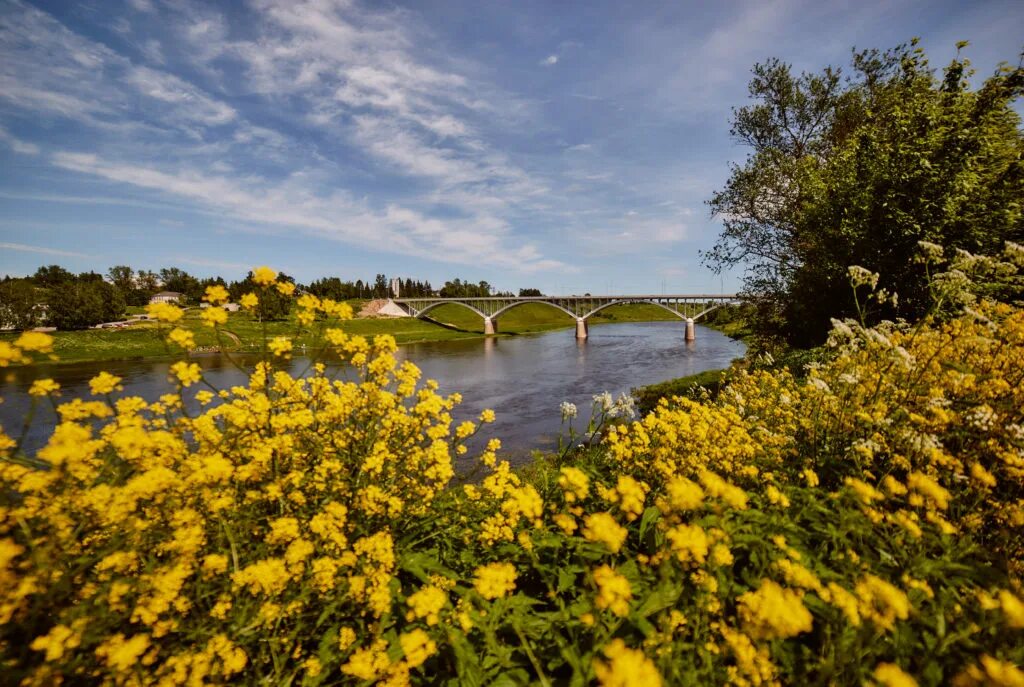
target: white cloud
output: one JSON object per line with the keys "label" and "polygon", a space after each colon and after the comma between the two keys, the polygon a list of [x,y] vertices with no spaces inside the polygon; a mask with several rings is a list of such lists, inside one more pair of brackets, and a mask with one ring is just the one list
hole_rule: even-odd
{"label": "white cloud", "polygon": [[6,142],[14,152],[21,154],[32,155],[38,155],[40,151],[39,146],[29,142],[24,141],[12,135],[0,126],[0,141]]}
{"label": "white cloud", "polygon": [[559,62],[559,58],[556,54],[551,54],[539,62],[539,66],[553,66]]}
{"label": "white cloud", "polygon": [[57,256],[86,258],[91,256],[82,253],[51,248],[18,243],[4,242],[0,242],[0,248],[7,250],[11,250]]}
{"label": "white cloud", "polygon": [[236,219],[270,226],[300,228],[314,235],[372,248],[454,263],[495,266],[527,272],[561,267],[562,262],[544,259],[533,244],[525,243],[509,248],[509,225],[500,218],[483,214],[443,221],[428,217],[413,209],[392,204],[381,213],[341,192],[318,196],[304,188],[300,174],[277,184],[253,178],[242,180],[207,175],[195,169],[168,171],[146,166],[107,161],[92,153],[60,152],[53,155],[52,161],[58,167],[189,199]]}

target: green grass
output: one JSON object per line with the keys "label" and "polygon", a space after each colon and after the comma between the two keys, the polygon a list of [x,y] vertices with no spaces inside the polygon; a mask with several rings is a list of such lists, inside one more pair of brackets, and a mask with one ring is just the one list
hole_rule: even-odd
{"label": "green grass", "polygon": [[[54,349],[60,362],[72,362],[153,358],[169,355],[158,326],[150,322],[142,322],[123,329],[85,330],[54,333]],[[390,334],[400,343],[461,339],[479,337],[483,332],[483,319],[465,307],[449,304],[429,312],[432,321],[409,318],[366,318],[347,321],[342,326],[348,333],[370,337],[380,334]],[[256,351],[261,349],[265,329],[267,337],[286,336],[294,339],[297,346],[314,344],[311,334],[301,333],[293,320],[260,323],[248,313],[230,313],[220,343],[230,350]],[[498,335],[520,335],[547,331],[574,326],[574,319],[558,309],[539,303],[528,303],[503,313],[498,320]],[[590,324],[674,320],[678,319],[660,307],[648,304],[630,304],[609,307],[590,319]],[[179,325],[194,332],[197,346],[210,350],[219,345],[214,331],[202,323],[200,308],[189,308]],[[366,301],[351,301],[355,313]],[[2,334],[0,340],[13,340],[17,334]]]}
{"label": "green grass", "polygon": [[677,396],[695,398],[699,393],[701,389],[707,389],[714,398],[720,390],[724,376],[727,370],[711,370],[684,377],[670,380],[665,382],[633,389],[632,393],[637,402],[637,409],[641,415],[646,415],[657,407],[659,399]]}

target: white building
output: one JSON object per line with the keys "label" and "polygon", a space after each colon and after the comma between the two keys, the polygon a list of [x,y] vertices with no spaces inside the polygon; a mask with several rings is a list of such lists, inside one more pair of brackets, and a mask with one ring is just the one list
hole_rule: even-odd
{"label": "white building", "polygon": [[178,292],[162,291],[150,297],[150,304],[173,302],[173,303],[177,303],[183,298],[184,294]]}

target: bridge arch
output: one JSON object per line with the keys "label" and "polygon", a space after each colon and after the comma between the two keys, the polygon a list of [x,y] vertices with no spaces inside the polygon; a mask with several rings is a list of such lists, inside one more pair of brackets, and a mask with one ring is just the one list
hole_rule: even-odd
{"label": "bridge arch", "polygon": [[623,299],[601,305],[584,315],[582,319],[587,319],[604,309],[616,305],[639,303],[645,303],[655,305],[675,315],[681,319],[686,320],[687,316],[657,301],[644,299]]}
{"label": "bridge arch", "polygon": [[415,317],[420,318],[424,316],[430,311],[442,305],[451,304],[462,306],[472,311],[484,319],[487,319],[488,315],[479,309],[467,303],[457,300],[446,300],[430,304],[418,311]]}
{"label": "bridge arch", "polygon": [[496,311],[490,317],[495,320],[501,314],[515,307],[531,303],[537,303],[549,306],[557,309],[565,313],[574,319],[578,319],[578,315],[564,307],[548,300],[521,300],[502,307]]}

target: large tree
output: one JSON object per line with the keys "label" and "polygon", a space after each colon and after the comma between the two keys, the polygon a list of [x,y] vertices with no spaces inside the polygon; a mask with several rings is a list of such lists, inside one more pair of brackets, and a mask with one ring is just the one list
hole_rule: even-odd
{"label": "large tree", "polygon": [[831,316],[852,315],[854,305],[846,268],[856,264],[881,274],[880,286],[899,293],[900,301],[879,306],[874,316],[917,318],[928,306],[924,268],[913,259],[920,240],[982,253],[998,250],[1005,240],[1021,240],[1024,230],[1024,134],[1012,105],[1024,88],[1024,68],[1003,65],[976,90],[971,90],[969,62],[958,55],[939,76],[930,68],[923,52],[914,42],[884,53],[874,50],[854,53],[850,78],[830,67],[817,74],[794,75],[789,66],[777,60],[755,65],[749,88],[754,104],[734,110],[731,134],[752,150],[743,164],[734,165],[726,185],[709,200],[712,212],[723,219],[724,229],[715,247],[704,258],[716,270],[745,265],[745,292],[758,306],[757,326],[762,334],[779,336],[795,346],[815,345],[825,337]]}
{"label": "large tree", "polygon": [[19,330],[30,329],[40,324],[43,310],[40,306],[41,302],[41,294],[31,279],[5,279],[0,282],[0,327],[12,327]]}
{"label": "large tree", "polygon": [[100,280],[81,280],[64,283],[53,287],[49,290],[47,319],[49,324],[63,330],[72,329],[83,329],[101,323],[120,319],[124,315],[125,301],[119,290],[111,284]]}

